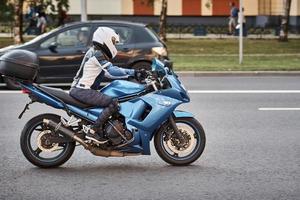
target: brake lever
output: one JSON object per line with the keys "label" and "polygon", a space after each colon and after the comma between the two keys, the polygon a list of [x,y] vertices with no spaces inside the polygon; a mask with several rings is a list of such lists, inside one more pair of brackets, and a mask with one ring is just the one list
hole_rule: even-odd
{"label": "brake lever", "polygon": [[146,72],[148,76],[151,76],[153,74],[152,71],[148,71],[148,69]]}

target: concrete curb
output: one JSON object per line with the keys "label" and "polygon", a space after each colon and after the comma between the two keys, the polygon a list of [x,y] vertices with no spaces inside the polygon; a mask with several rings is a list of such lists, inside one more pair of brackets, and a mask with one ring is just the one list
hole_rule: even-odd
{"label": "concrete curb", "polygon": [[216,76],[300,76],[300,71],[176,71],[177,74],[182,77],[191,77]]}

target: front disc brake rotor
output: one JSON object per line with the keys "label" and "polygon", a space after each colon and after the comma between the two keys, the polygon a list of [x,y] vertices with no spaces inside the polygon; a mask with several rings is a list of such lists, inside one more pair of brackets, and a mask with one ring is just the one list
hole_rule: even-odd
{"label": "front disc brake rotor", "polygon": [[51,131],[50,130],[46,130],[44,131],[43,131],[38,135],[37,140],[37,145],[39,149],[45,152],[52,152],[58,149],[59,148],[58,143],[50,143],[49,139],[48,139],[51,134]]}
{"label": "front disc brake rotor", "polygon": [[[185,143],[184,145],[180,144],[180,146],[175,144],[180,141],[177,141],[176,143],[172,141],[174,139],[172,138],[167,141],[167,145],[169,149],[173,152],[177,154],[180,153],[187,153],[191,151],[193,147],[195,140],[194,134],[189,131],[190,130],[185,130],[184,128],[180,128],[180,133],[183,134],[183,135],[185,139]],[[187,140],[189,141],[186,141]]]}

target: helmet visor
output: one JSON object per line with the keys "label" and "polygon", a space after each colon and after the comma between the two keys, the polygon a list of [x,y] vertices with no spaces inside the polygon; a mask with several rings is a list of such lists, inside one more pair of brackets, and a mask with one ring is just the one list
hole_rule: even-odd
{"label": "helmet visor", "polygon": [[113,36],[112,39],[113,46],[114,45],[115,45],[120,42],[118,40],[117,38]]}

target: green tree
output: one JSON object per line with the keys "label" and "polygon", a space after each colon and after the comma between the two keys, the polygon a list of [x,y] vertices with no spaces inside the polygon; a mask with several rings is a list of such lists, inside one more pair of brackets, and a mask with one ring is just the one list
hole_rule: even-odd
{"label": "green tree", "polygon": [[36,1],[35,1],[37,5],[39,5],[42,9],[46,11],[51,11],[48,13],[55,22],[56,20],[56,25],[59,26],[63,24],[66,16],[66,14],[69,9],[69,0],[38,0]]}
{"label": "green tree", "polygon": [[24,42],[23,35],[23,6],[24,0],[15,0],[13,1],[14,7],[14,43],[17,44],[22,43]]}
{"label": "green tree", "polygon": [[[0,8],[1,14],[3,14],[2,10],[7,10],[8,13],[10,8],[12,8],[13,3],[14,7],[13,8],[14,13],[13,17],[14,23],[14,43],[17,44],[24,42],[23,35],[23,5],[26,0],[15,0],[9,1],[10,2],[12,2],[12,4],[9,4],[8,5],[8,1],[9,0],[0,0],[1,4]],[[38,0],[34,1],[30,0],[27,0],[28,3],[32,3],[33,6],[39,6],[46,11],[49,7],[50,13],[50,15],[57,15],[53,18],[57,18],[59,22],[59,17],[62,16],[62,12],[67,12],[69,8],[69,0]]]}
{"label": "green tree", "polygon": [[47,13],[53,18],[51,19],[57,19],[56,22],[56,26],[59,26],[64,24],[64,21],[66,17],[66,14],[70,7],[69,2],[69,0],[39,0],[40,2],[40,6],[41,4],[44,9],[44,10],[48,10],[51,12]]}
{"label": "green tree", "polygon": [[57,4],[57,9],[58,21],[57,25],[59,26],[64,24],[64,21],[66,17],[66,14],[69,9],[69,0],[59,0],[61,1],[55,0],[58,1]]}
{"label": "green tree", "polygon": [[0,18],[2,22],[7,21],[5,22],[9,21],[13,21],[14,8],[13,5],[9,2],[11,1],[5,0],[0,0]]}
{"label": "green tree", "polygon": [[160,15],[159,30],[159,36],[161,40],[165,42],[167,41],[166,34],[166,27],[167,19],[166,21],[167,13],[167,5],[168,1],[166,0],[162,0],[162,6]]}
{"label": "green tree", "polygon": [[159,36],[161,40],[165,41],[167,40],[166,35],[167,16],[167,5],[168,1],[166,0],[132,0],[135,1],[142,1],[147,5],[153,7],[155,2],[156,1],[160,1],[162,4],[160,16],[159,27]]}
{"label": "green tree", "polygon": [[292,0],[284,0],[284,9],[283,13],[284,13],[281,20],[281,28],[279,40],[282,41],[288,41],[288,37],[289,25],[290,12],[291,4]]}

